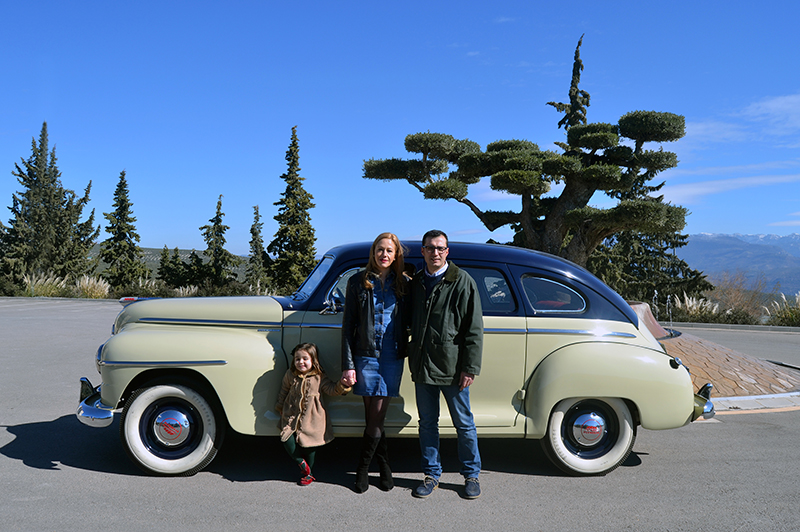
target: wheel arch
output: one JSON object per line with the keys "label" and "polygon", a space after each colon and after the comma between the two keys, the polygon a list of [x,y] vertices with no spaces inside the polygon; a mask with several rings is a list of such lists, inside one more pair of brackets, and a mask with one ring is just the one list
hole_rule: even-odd
{"label": "wheel arch", "polygon": [[526,437],[536,439],[544,437],[550,416],[557,404],[564,399],[584,397],[621,399],[626,403],[636,424],[648,429],[664,429],[682,427],[693,410],[694,394],[690,375],[682,368],[675,369],[669,365],[670,357],[662,352],[636,345],[612,342],[596,342],[592,341],[567,345],[551,353],[538,364],[528,380],[525,397]]}
{"label": "wheel arch", "polygon": [[183,385],[194,389],[206,399],[218,414],[227,427],[229,425],[223,404],[213,386],[203,374],[195,370],[184,368],[156,368],[146,370],[138,374],[129,382],[120,398],[118,407],[122,408],[137,389],[161,385]]}

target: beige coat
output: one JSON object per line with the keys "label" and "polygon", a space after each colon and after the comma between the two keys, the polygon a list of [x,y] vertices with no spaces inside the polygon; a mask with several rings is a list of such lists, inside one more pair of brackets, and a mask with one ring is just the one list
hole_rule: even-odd
{"label": "beige coat", "polygon": [[323,445],[331,441],[333,437],[330,420],[322,400],[321,393],[333,396],[346,394],[351,388],[343,386],[341,382],[334,383],[323,373],[317,373],[313,370],[301,375],[295,375],[291,369],[285,373],[275,410],[280,414],[281,441],[285,442],[295,432],[297,444],[303,447],[314,447]]}

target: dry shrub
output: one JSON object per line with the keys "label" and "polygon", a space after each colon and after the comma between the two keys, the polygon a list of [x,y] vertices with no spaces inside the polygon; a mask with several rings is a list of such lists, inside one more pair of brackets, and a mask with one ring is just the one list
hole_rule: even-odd
{"label": "dry shrub", "polygon": [[108,298],[111,287],[109,283],[106,280],[99,277],[91,277],[87,275],[84,275],[75,282],[75,287],[78,297],[93,299],[103,299]]}

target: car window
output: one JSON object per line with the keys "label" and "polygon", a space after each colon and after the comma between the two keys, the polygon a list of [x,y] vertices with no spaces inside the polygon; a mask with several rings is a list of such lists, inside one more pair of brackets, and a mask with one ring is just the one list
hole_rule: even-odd
{"label": "car window", "polygon": [[326,301],[334,301],[343,305],[345,301],[346,293],[346,288],[348,280],[357,272],[358,272],[360,268],[351,268],[342,273],[328,292],[326,297]]}
{"label": "car window", "polygon": [[517,308],[516,301],[503,272],[493,268],[481,268],[465,266],[461,268],[466,271],[476,282],[481,299],[482,308],[484,314],[506,314],[515,312]]}
{"label": "car window", "polygon": [[335,260],[332,256],[324,256],[323,258],[294,294],[292,297],[299,300],[307,300],[314,292],[326,275]]}
{"label": "car window", "polygon": [[555,281],[529,274],[524,274],[521,279],[525,295],[533,309],[538,313],[580,313],[586,309],[585,299],[573,289]]}

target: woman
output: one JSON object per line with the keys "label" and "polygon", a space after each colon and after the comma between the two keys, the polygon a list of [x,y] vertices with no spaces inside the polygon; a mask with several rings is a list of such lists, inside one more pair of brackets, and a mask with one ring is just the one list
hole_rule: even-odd
{"label": "woman", "polygon": [[363,397],[366,425],[362,442],[362,454],[357,468],[354,490],[358,493],[364,493],[369,488],[368,471],[374,454],[377,458],[380,474],[379,488],[385,491],[393,489],[393,482],[384,430],[384,423],[391,397],[398,397],[408,339],[405,313],[407,309],[406,299],[408,280],[404,273],[403,249],[397,237],[391,233],[382,233],[373,242],[367,267],[351,277],[347,283],[342,334],[342,383],[353,387],[353,393]]}

